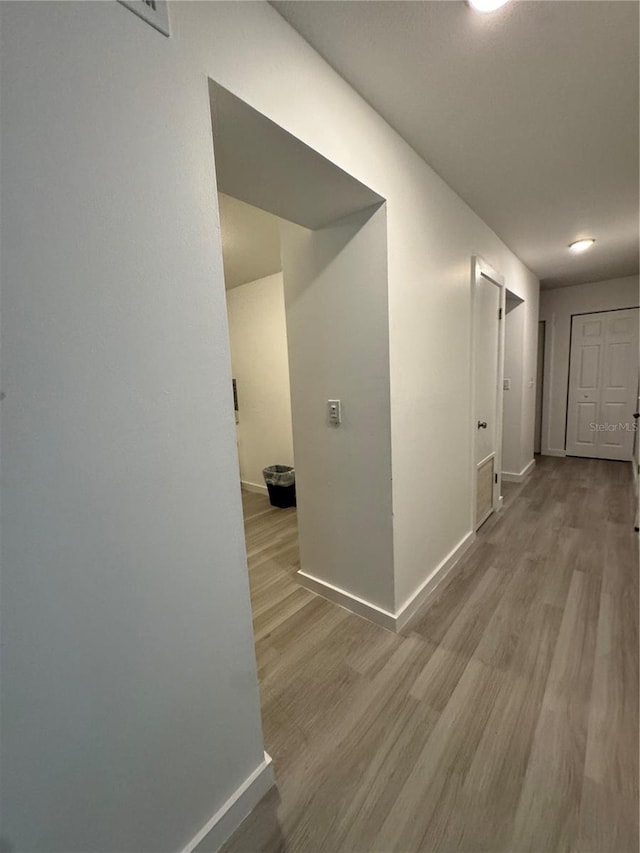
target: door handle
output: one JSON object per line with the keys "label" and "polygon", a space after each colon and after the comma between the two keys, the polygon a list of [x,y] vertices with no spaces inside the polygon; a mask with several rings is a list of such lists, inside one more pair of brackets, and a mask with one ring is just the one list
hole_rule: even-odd
{"label": "door handle", "polygon": [[487,422],[485,421],[478,421],[477,426],[478,429],[486,429],[487,427]]}
{"label": "door handle", "polygon": [[633,417],[636,419],[640,418],[640,412],[635,412],[634,414],[633,412]]}

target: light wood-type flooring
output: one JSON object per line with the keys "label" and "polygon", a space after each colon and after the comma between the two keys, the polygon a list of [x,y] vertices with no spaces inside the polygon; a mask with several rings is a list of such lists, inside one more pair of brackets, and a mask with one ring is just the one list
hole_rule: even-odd
{"label": "light wood-type flooring", "polygon": [[395,635],[299,587],[294,576],[298,565],[295,510],[273,510],[263,496],[244,494],[248,554],[265,744],[274,761],[277,783],[224,848],[227,853],[270,851],[313,853],[410,853],[414,851],[636,853],[638,849],[638,558],[630,464],[543,456],[525,484],[505,486],[505,509],[482,527],[475,545],[404,633]]}

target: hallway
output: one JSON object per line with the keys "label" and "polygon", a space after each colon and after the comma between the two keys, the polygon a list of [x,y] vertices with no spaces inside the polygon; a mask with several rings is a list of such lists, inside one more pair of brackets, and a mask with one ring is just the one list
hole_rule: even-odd
{"label": "hallway", "polygon": [[631,853],[638,850],[638,735],[638,553],[633,527],[633,494],[630,465],[593,460],[541,457],[527,482],[505,488],[505,510],[482,527],[475,545],[428,606],[400,636],[390,633],[300,588],[296,582],[297,548],[294,510],[272,510],[263,496],[243,494],[265,744],[274,761],[278,787],[265,798],[224,849],[228,851],[380,851],[538,851],[581,851]]}

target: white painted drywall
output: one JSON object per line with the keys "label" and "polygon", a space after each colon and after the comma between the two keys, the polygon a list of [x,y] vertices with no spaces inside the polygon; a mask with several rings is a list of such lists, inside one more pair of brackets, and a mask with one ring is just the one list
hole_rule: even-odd
{"label": "white painted drywall", "polygon": [[2,846],[20,853],[121,850],[156,853],[180,850],[264,760],[243,535],[226,316],[206,80],[183,56],[180,37],[169,41],[118,3],[1,3],[2,164],[2,437]]}
{"label": "white painted drywall", "polygon": [[393,172],[395,201],[388,201],[391,392],[394,531],[394,559],[396,578],[396,608],[400,608],[472,530],[471,468],[475,423],[471,409],[470,292],[470,256],[481,255],[505,280],[506,287],[524,300],[523,359],[519,369],[524,387],[521,422],[516,441],[521,470],[533,456],[535,369],[539,281],[453,192],[430,170],[404,151],[398,153],[399,167]]}
{"label": "white painted drywall", "polygon": [[307,144],[223,86],[214,82],[210,83],[212,118],[217,179],[220,190],[237,199],[310,229],[321,228],[354,212],[383,202],[381,197]]}
{"label": "white painted drywall", "polygon": [[234,288],[227,292],[227,302],[233,376],[236,380],[239,405],[237,433],[240,473],[243,484],[265,488],[262,471],[267,465],[276,464],[294,465],[286,323],[282,274],[278,273]]}
{"label": "white painted drywall", "polygon": [[389,340],[393,477],[392,493],[396,608],[401,608],[472,528],[471,483],[473,424],[470,401],[470,296],[471,256],[478,254],[505,277],[506,287],[525,300],[522,373],[524,385],[520,442],[521,469],[533,455],[535,376],[539,281],[488,227],[382,119],[266,3],[180,3],[173,11],[174,31],[188,46],[190,60],[200,69],[387,200]]}
{"label": "white painted drywall", "polygon": [[638,275],[624,278],[541,291],[540,306],[540,320],[546,321],[542,433],[541,451],[543,455],[563,455],[565,451],[565,431],[570,347],[571,319],[572,314],[604,311],[613,309],[634,307],[640,304]]}
{"label": "white painted drywall", "polygon": [[[178,850],[263,760],[242,533],[221,255],[217,220],[207,77],[218,81],[387,199],[389,345],[392,432],[377,408],[365,420],[378,446],[392,440],[394,551],[388,565],[397,607],[420,586],[471,527],[470,257],[480,253],[526,301],[523,377],[534,376],[538,282],[497,237],[267,3],[171,3],[172,38],[167,40],[119,3],[2,3],[2,362],[4,390],[2,437],[3,583],[3,832],[18,851]],[[523,458],[533,445],[533,389],[526,388],[520,444]],[[373,454],[355,462],[376,472]]]}
{"label": "white painted drywall", "polygon": [[281,265],[278,226],[278,217],[219,192],[218,194],[225,282],[225,287],[229,289],[281,272]]}
{"label": "white painted drywall", "polygon": [[[291,382],[301,567],[302,571],[386,610],[393,610],[394,598],[391,491],[391,465],[386,234],[386,211],[384,207],[356,213],[320,230],[311,231],[289,223],[280,224]],[[343,421],[338,427],[328,424],[327,400],[341,399]]]}

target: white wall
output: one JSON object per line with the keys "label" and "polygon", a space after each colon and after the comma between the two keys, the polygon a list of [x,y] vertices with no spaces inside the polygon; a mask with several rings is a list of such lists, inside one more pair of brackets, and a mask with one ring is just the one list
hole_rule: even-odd
{"label": "white wall", "polygon": [[2,3],[2,162],[2,429],[2,831],[6,847],[19,853],[123,850],[154,853],[180,850],[264,759],[242,526],[228,342],[206,79],[183,58],[180,40],[168,41],[118,3]]}
{"label": "white wall", "polygon": [[[3,831],[16,850],[171,850],[186,842],[263,759],[243,545],[209,109],[208,76],[222,84],[387,199],[389,345],[393,479],[394,593],[396,607],[415,591],[471,528],[472,413],[470,409],[470,257],[480,253],[526,301],[523,377],[534,376],[538,282],[493,233],[371,108],[265,3],[173,3],[170,10],[174,36],[167,40],[118,3],[2,3],[2,248],[3,484]],[[520,445],[524,458],[533,443],[533,388],[527,388]]]}
{"label": "white wall", "polygon": [[637,275],[624,278],[541,291],[540,319],[546,322],[542,433],[541,451],[543,455],[564,455],[571,325],[571,314],[605,311],[613,309],[639,306],[639,279]]}
{"label": "white wall", "polygon": [[[287,223],[280,225],[289,347],[301,566],[303,572],[390,612],[394,610],[391,486],[391,465],[386,232],[385,207],[356,213],[320,230],[312,231]],[[336,428],[327,423],[327,400],[342,400],[342,424]]]}
{"label": "white wall", "polygon": [[472,530],[471,479],[475,422],[471,409],[470,330],[470,257],[477,253],[505,278],[506,287],[524,300],[523,359],[521,370],[524,387],[519,441],[520,471],[533,456],[533,436],[535,397],[535,351],[536,347],[539,282],[487,227],[417,156],[403,149],[396,156],[397,170],[389,169],[393,180],[393,196],[388,203],[391,391],[394,532],[394,559],[396,578],[396,608],[400,608]]}
{"label": "white wall", "polygon": [[521,461],[533,457],[538,280],[464,202],[434,172],[267,3],[184,3],[172,9],[176,35],[183,39],[194,65],[387,200],[388,278],[391,390],[395,603],[397,609],[412,595],[472,528],[471,486],[473,422],[470,404],[470,258],[477,253],[505,277],[507,287],[526,301],[523,346],[523,414],[520,441]]}
{"label": "white wall", "polygon": [[262,471],[267,465],[276,464],[294,465],[287,339],[282,272],[227,290],[227,302],[232,365],[232,371],[237,383],[239,406],[237,432],[241,479],[243,483],[265,489]]}

